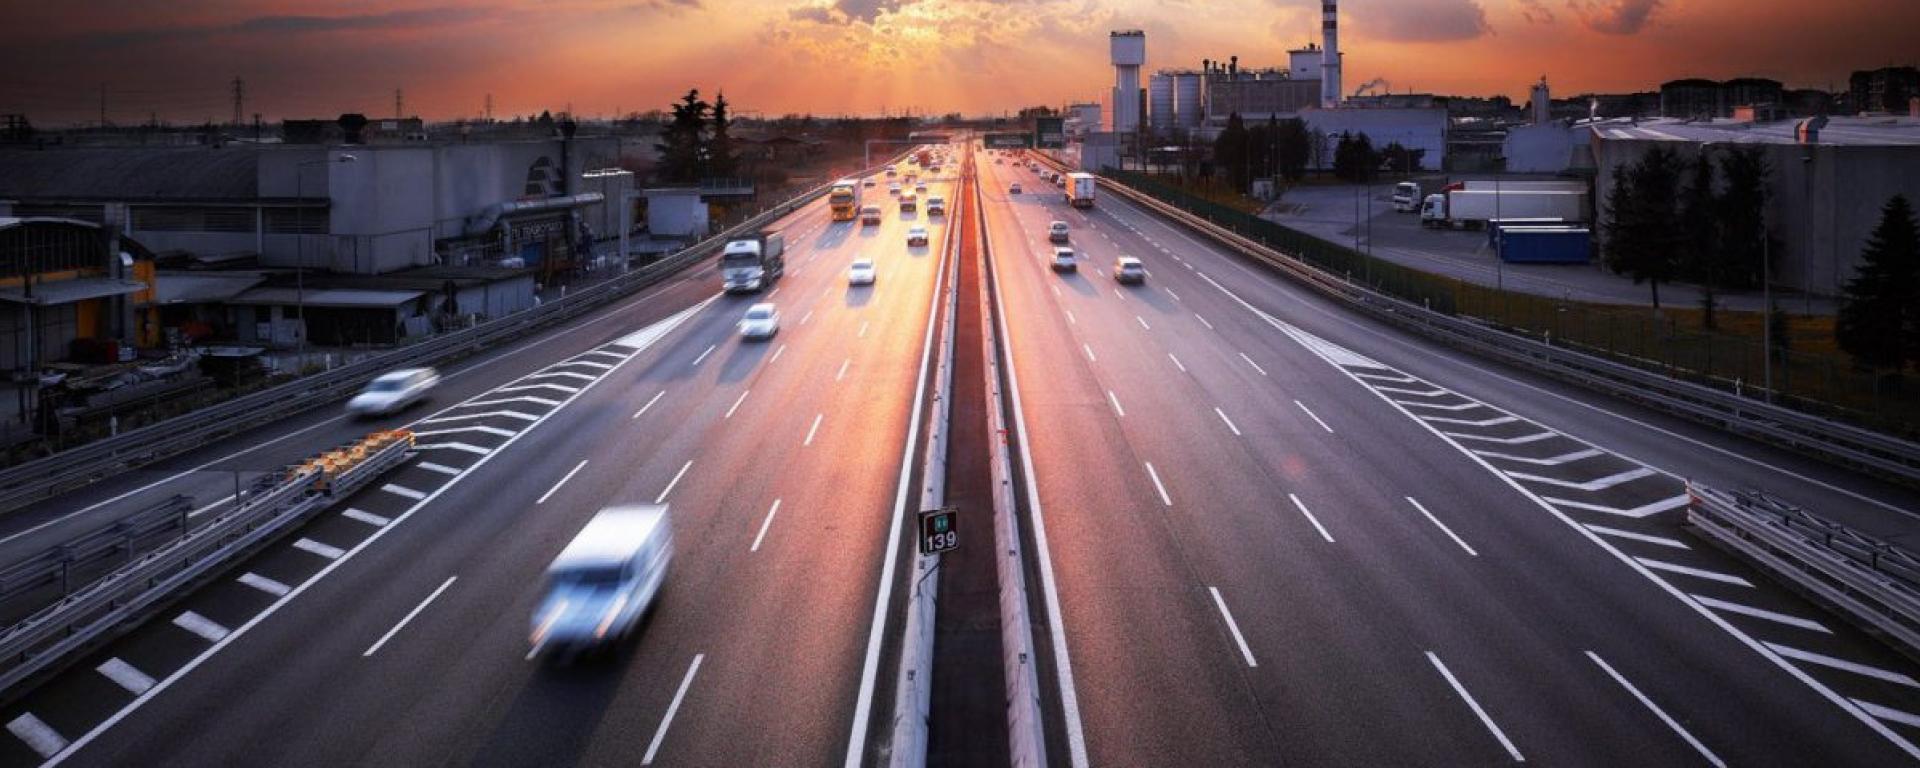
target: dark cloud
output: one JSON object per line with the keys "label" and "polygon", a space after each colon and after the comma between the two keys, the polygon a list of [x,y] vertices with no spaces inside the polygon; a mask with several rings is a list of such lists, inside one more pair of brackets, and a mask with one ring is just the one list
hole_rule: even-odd
{"label": "dark cloud", "polygon": [[1639,32],[1663,0],[1568,0],[1568,4],[1581,19],[1586,26],[1601,33],[1619,35],[1629,35]]}
{"label": "dark cloud", "polygon": [[789,19],[797,21],[809,21],[821,24],[833,24],[838,23],[839,19],[830,8],[822,6],[806,6],[790,9],[788,13]]}
{"label": "dark cloud", "polygon": [[1370,38],[1406,42],[1444,42],[1474,39],[1491,32],[1484,9],[1476,0],[1400,0],[1391,4],[1361,5],[1349,11]]}
{"label": "dark cloud", "polygon": [[921,0],[834,0],[831,6],[819,6],[811,5],[790,9],[788,15],[790,19],[809,21],[824,24],[844,24],[863,23],[872,24],[882,12],[893,12]]}

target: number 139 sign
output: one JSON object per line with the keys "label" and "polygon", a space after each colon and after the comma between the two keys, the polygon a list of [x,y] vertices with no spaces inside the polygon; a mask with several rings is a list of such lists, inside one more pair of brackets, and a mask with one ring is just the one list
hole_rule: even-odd
{"label": "number 139 sign", "polygon": [[920,512],[920,534],[919,549],[922,554],[933,554],[954,549],[958,547],[957,526],[957,510],[951,507],[934,510],[928,510]]}

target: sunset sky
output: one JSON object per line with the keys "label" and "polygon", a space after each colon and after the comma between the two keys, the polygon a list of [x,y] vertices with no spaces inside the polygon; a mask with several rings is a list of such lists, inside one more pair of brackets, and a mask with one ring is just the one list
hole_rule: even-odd
{"label": "sunset sky", "polygon": [[[687,87],[724,91],[739,108],[762,113],[993,112],[1077,100],[1104,100],[1113,76],[1105,62],[1107,30],[1138,27],[1147,31],[1149,70],[1238,55],[1243,66],[1285,65],[1285,50],[1318,37],[1318,0],[502,0],[472,3],[347,0],[337,2],[85,0],[0,0],[0,112],[23,112],[42,126],[96,120],[103,83],[113,122],[226,120],[231,114],[231,79],[245,79],[248,111],[273,119],[355,111],[390,116],[395,88],[404,89],[407,113],[438,119],[478,115],[491,92],[497,117],[567,107],[588,116],[663,107]],[[1344,0],[1341,19],[1347,88],[1379,76],[1395,90],[1477,95],[1504,93],[1524,101],[1526,85],[1545,74],[1558,94],[1646,90],[1675,77],[1768,76],[1795,86],[1842,87],[1850,70],[1920,62],[1920,0]]]}

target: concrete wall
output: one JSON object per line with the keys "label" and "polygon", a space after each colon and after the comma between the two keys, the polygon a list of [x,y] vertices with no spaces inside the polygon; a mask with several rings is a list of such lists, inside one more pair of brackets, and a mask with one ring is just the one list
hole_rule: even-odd
{"label": "concrete wall", "polygon": [[1502,150],[1506,171],[1516,173],[1555,173],[1575,167],[1591,167],[1591,158],[1586,139],[1591,130],[1584,127],[1576,128],[1557,121],[1517,126],[1509,129]]}

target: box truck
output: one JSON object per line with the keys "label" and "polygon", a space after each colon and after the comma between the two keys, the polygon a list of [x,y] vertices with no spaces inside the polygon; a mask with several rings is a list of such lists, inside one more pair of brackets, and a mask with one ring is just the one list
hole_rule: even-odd
{"label": "box truck", "polygon": [[1076,172],[1067,175],[1064,186],[1066,200],[1071,206],[1079,208],[1091,208],[1094,204],[1096,185],[1096,178],[1092,173]]}
{"label": "box truck", "polygon": [[666,505],[637,505],[601,509],[551,563],[546,572],[544,593],[531,619],[530,642],[536,652],[544,650],[568,653],[617,641],[629,633],[654,602],[664,582],[674,546]]}
{"label": "box truck", "polygon": [[1476,228],[1493,219],[1534,218],[1576,222],[1585,220],[1586,193],[1582,191],[1546,190],[1508,190],[1503,187],[1500,191],[1472,189],[1455,189],[1427,196],[1421,209],[1421,224],[1428,227]]}
{"label": "box truck", "polygon": [[784,271],[784,239],[781,233],[765,231],[727,242],[723,248],[719,266],[725,291],[729,293],[758,292],[779,279]]}

